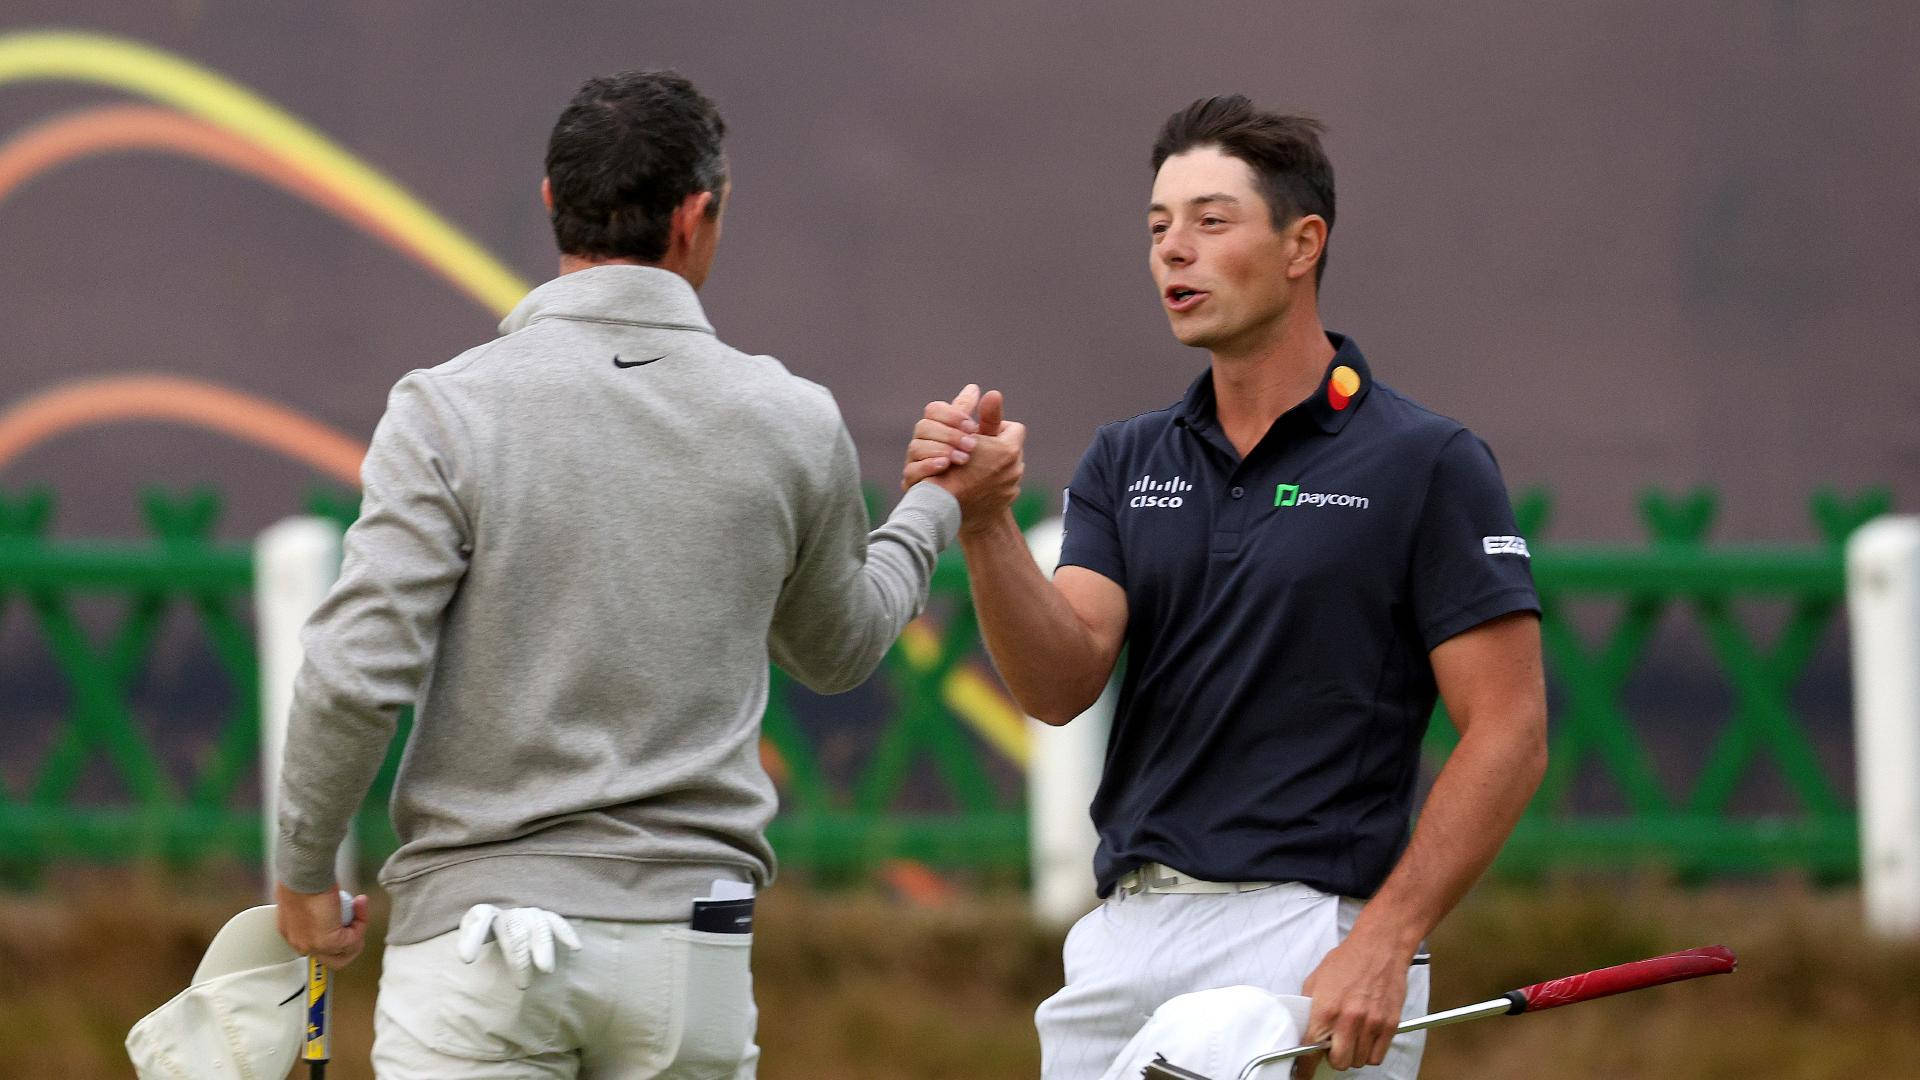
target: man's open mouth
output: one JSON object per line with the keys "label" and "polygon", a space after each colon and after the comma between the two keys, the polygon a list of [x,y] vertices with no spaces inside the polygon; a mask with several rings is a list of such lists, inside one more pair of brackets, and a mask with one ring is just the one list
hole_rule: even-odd
{"label": "man's open mouth", "polygon": [[1169,287],[1165,293],[1165,299],[1170,308],[1177,311],[1184,311],[1199,303],[1207,294],[1203,291],[1180,285]]}

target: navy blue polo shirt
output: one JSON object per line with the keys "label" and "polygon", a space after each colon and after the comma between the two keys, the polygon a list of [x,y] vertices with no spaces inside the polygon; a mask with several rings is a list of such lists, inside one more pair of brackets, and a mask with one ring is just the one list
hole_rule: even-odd
{"label": "navy blue polo shirt", "polygon": [[1446,639],[1502,614],[1539,610],[1525,542],[1517,533],[1504,484],[1489,449],[1465,427],[1374,381],[1353,340],[1329,333],[1336,352],[1316,393],[1280,417],[1243,460],[1216,420],[1211,372],[1201,374],[1178,405],[1101,427],[1068,488],[1061,564],[1085,567],[1123,586],[1128,602],[1125,673],[1093,816],[1100,838],[1094,866],[1101,896],[1129,869],[1154,861],[1214,881],[1299,881],[1342,896],[1371,897],[1408,842],[1421,741],[1438,693],[1428,653]]}

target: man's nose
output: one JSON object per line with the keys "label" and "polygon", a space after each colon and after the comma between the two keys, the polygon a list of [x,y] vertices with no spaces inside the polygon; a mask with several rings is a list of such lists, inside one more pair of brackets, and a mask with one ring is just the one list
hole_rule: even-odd
{"label": "man's nose", "polygon": [[1193,248],[1177,233],[1170,232],[1163,239],[1158,249],[1158,255],[1164,264],[1171,267],[1182,267],[1191,263],[1194,255]]}

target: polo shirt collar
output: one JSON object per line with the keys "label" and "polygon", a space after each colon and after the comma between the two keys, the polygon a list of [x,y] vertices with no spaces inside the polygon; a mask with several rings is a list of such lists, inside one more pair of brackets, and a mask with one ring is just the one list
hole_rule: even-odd
{"label": "polo shirt collar", "polygon": [[[1328,331],[1327,338],[1336,350],[1314,394],[1282,415],[1281,420],[1297,413],[1305,416],[1328,434],[1338,433],[1357,410],[1372,386],[1370,371],[1358,346],[1346,335]],[[1215,423],[1216,403],[1210,367],[1191,384],[1176,413],[1177,418],[1189,426],[1205,426]]]}
{"label": "polo shirt collar", "polygon": [[637,326],[714,333],[691,284],[677,273],[657,267],[617,264],[591,267],[559,276],[530,291],[499,324],[501,334],[512,333],[546,317],[629,324]]}

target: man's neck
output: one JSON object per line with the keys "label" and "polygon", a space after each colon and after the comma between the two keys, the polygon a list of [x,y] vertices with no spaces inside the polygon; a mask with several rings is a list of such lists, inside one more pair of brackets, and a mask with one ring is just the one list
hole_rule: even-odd
{"label": "man's neck", "polygon": [[1225,435],[1244,458],[1281,415],[1314,393],[1335,353],[1314,307],[1306,304],[1304,311],[1283,317],[1271,336],[1246,348],[1216,350],[1210,355],[1217,418]]}
{"label": "man's neck", "polygon": [[559,275],[563,276],[575,272],[600,266],[617,265],[647,266],[678,271],[664,262],[649,262],[637,259],[625,258],[599,258],[567,254],[561,254],[559,261]]}

